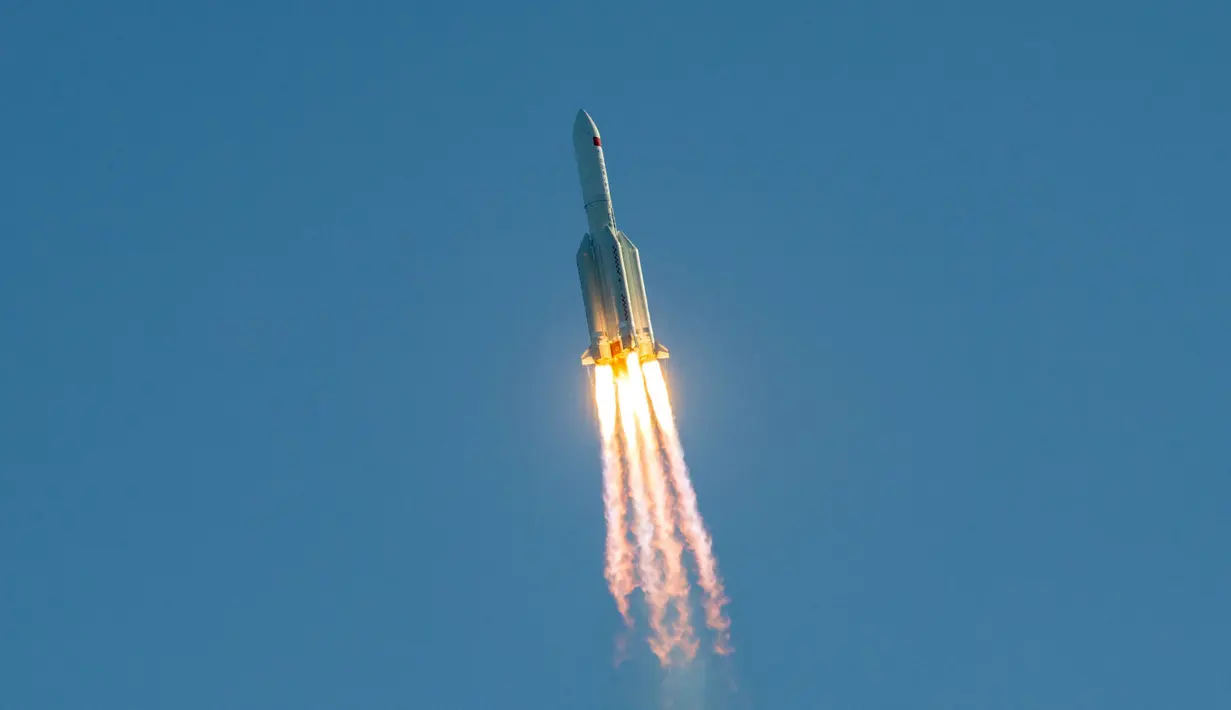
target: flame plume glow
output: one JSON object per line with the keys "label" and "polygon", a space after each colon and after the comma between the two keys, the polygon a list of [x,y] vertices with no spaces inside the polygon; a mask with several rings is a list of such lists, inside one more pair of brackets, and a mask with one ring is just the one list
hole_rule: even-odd
{"label": "flame plume glow", "polygon": [[643,365],[631,353],[622,369],[596,365],[594,385],[602,440],[603,492],[607,530],[605,576],[627,629],[634,625],[629,599],[634,589],[641,588],[650,627],[649,645],[663,666],[686,663],[694,659],[700,646],[692,621],[692,601],[684,555],[685,545],[695,560],[704,620],[713,635],[713,649],[720,654],[730,653],[729,621],[722,608],[727,603],[709,535],[699,512],[660,364],[655,359]]}

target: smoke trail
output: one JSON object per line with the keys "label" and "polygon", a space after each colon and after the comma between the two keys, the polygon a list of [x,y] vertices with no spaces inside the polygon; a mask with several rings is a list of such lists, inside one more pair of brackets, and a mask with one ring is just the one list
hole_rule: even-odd
{"label": "smoke trail", "polygon": [[[642,589],[650,621],[649,645],[664,667],[693,662],[698,650],[687,570],[683,560],[685,543],[696,559],[706,625],[715,632],[714,650],[721,654],[729,653],[729,621],[722,612],[726,599],[709,537],[697,507],[696,496],[689,477],[661,366],[654,360],[642,366],[636,356],[628,356],[624,367],[596,366],[594,386],[603,444],[603,495],[607,525],[605,576],[627,629],[633,626],[629,597],[636,586]],[[619,665],[628,636],[618,636]],[[631,542],[628,510],[632,506]]]}
{"label": "smoke trail", "polygon": [[639,362],[635,355],[628,358],[628,375],[632,391],[640,394],[636,399],[636,417],[644,455],[643,466],[654,517],[655,546],[661,555],[666,578],[665,591],[672,601],[675,612],[674,628],[670,645],[681,649],[687,662],[696,656],[697,647],[690,621],[689,587],[682,559],[683,547],[675,533],[676,524],[671,497],[666,485],[662,456],[653,424]]}
{"label": "smoke trail", "polygon": [[607,526],[606,557],[605,575],[619,611],[627,627],[631,627],[633,623],[630,613],[628,599],[635,585],[632,567],[632,553],[629,547],[625,526],[626,510],[624,499],[624,484],[616,428],[617,424],[615,383],[611,366],[597,366],[595,370],[595,393],[602,439],[602,455],[604,490],[603,496]]}
{"label": "smoke trail", "polygon": [[634,512],[634,531],[637,542],[637,558],[640,581],[650,613],[650,624],[655,636],[650,639],[650,645],[662,664],[667,666],[671,646],[665,627],[666,601],[663,594],[660,571],[655,558],[654,539],[654,528],[647,497],[636,424],[636,400],[644,397],[644,388],[639,392],[633,388],[630,378],[623,376],[618,379],[617,385],[620,415],[625,451],[625,463]]}
{"label": "smoke trail", "polygon": [[722,607],[727,601],[712,550],[711,541],[698,509],[695,492],[688,477],[682,447],[670,403],[668,390],[658,361],[652,361],[645,366],[645,381],[656,418],[667,449],[672,484],[676,491],[682,532],[696,559],[701,585],[706,595],[705,606],[707,625],[716,632],[715,651],[724,655],[732,650],[729,643],[729,621],[722,612]]}

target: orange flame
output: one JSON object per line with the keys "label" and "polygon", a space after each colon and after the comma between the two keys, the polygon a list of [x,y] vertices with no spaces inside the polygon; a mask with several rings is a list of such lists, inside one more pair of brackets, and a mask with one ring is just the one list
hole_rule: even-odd
{"label": "orange flame", "polygon": [[[694,659],[699,648],[691,621],[690,589],[683,557],[685,543],[696,559],[707,627],[715,632],[714,649],[719,653],[730,653],[729,622],[721,609],[727,601],[708,533],[700,516],[661,367],[656,360],[642,366],[635,355],[630,354],[620,372],[605,364],[595,367],[595,395],[602,437],[603,475],[603,496],[607,526],[605,574],[618,609],[628,628],[633,626],[629,600],[634,588],[640,586],[647,606],[651,631],[649,645],[663,666]],[[633,545],[629,542],[628,509],[631,505]],[[625,638],[617,640],[622,653]],[[673,612],[668,631],[668,609]]]}
{"label": "orange flame", "polygon": [[654,525],[647,496],[636,422],[637,398],[644,397],[644,388],[639,392],[635,390],[630,377],[622,374],[617,381],[619,409],[625,452],[625,461],[634,516],[634,536],[637,542],[637,560],[641,586],[645,594],[650,613],[650,624],[655,636],[650,641],[652,649],[665,666],[670,652],[670,643],[665,628],[666,600],[663,593],[661,575],[655,556],[654,541]]}
{"label": "orange flame", "polygon": [[632,389],[642,395],[636,398],[636,418],[643,446],[644,467],[655,524],[655,545],[662,559],[665,573],[665,592],[672,599],[676,617],[670,645],[682,649],[687,662],[695,657],[697,648],[690,622],[689,587],[682,560],[683,547],[675,533],[676,524],[671,496],[667,489],[662,458],[647,399],[639,363],[635,357],[629,357],[628,371]]}
{"label": "orange flame", "polygon": [[667,449],[670,476],[677,495],[679,515],[683,534],[696,559],[701,585],[705,593],[705,606],[707,625],[716,632],[715,650],[722,655],[732,651],[729,641],[729,622],[721,609],[727,602],[712,550],[712,544],[699,511],[695,493],[688,475],[681,443],[670,402],[669,394],[659,362],[653,361],[646,365],[645,372],[646,387]]}
{"label": "orange flame", "polygon": [[606,557],[605,575],[619,612],[628,628],[632,625],[628,599],[635,586],[632,564],[632,552],[629,547],[625,525],[626,515],[623,474],[616,431],[616,390],[611,366],[597,366],[595,370],[595,393],[601,431],[604,490],[603,496],[607,526]]}

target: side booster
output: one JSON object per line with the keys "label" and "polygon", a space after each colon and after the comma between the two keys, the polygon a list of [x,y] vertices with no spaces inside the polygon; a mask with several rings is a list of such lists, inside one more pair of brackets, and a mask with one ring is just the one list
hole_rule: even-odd
{"label": "side booster", "polygon": [[573,138],[589,231],[583,238],[577,254],[577,262],[591,343],[581,356],[582,365],[602,365],[622,363],[629,351],[635,351],[641,361],[670,357],[667,349],[655,340],[650,318],[638,250],[623,232],[616,229],[600,135],[595,124],[585,111],[579,111],[574,125]]}

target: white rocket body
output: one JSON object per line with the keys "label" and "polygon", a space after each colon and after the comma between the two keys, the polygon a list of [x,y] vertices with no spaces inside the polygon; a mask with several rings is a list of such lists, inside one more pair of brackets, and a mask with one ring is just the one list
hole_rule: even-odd
{"label": "white rocket body", "polygon": [[584,236],[577,254],[577,262],[590,337],[590,345],[582,355],[583,364],[620,364],[630,351],[635,351],[642,362],[669,356],[668,350],[655,340],[650,319],[638,251],[625,234],[616,228],[600,135],[594,122],[586,112],[579,111],[574,126],[573,139],[589,232]]}

